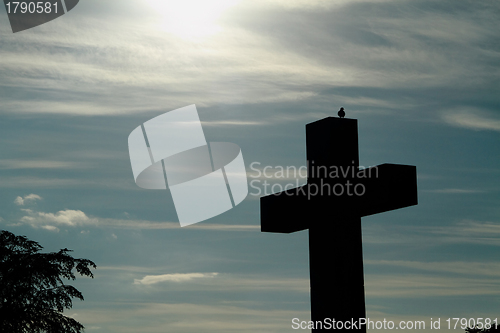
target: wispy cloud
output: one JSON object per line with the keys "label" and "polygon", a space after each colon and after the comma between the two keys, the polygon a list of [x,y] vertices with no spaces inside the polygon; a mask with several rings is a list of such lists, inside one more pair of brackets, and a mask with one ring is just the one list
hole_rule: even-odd
{"label": "wispy cloud", "polygon": [[[464,220],[456,224],[456,228],[453,228],[455,232],[452,231],[451,234],[455,233],[464,237],[469,237],[473,240],[475,237],[477,242],[478,238],[485,238],[485,240],[496,237],[500,234],[500,222],[467,220]],[[443,229],[436,229],[435,232],[438,233],[448,233],[448,231]],[[498,240],[497,244],[500,244],[500,238]]]}
{"label": "wispy cloud", "polygon": [[483,193],[485,192],[481,190],[471,189],[466,189],[450,188],[446,188],[444,189],[424,190],[420,190],[423,192],[435,193],[450,194],[466,194],[479,193]]}
{"label": "wispy cloud", "polygon": [[461,108],[457,110],[450,110],[442,111],[441,116],[444,122],[450,125],[460,127],[476,130],[487,130],[500,131],[500,118],[497,116],[483,110],[475,108]]}
{"label": "wispy cloud", "polygon": [[[191,282],[185,286],[186,290],[194,290],[209,289],[212,291],[229,291],[233,292],[260,291],[284,291],[292,293],[305,293],[309,292],[309,278],[299,278],[278,276],[278,277],[262,274],[238,274],[214,272],[206,273],[181,273],[157,274],[163,269],[156,267],[120,266],[104,266],[99,268],[99,272],[107,272],[106,276],[116,275],[116,270],[121,275],[134,276],[133,284],[151,285],[163,282]],[[173,288],[178,291],[183,288],[181,285],[164,284],[156,286],[166,290]]]}
{"label": "wispy cloud", "polygon": [[123,181],[122,177],[117,179],[109,178],[100,180],[96,179],[69,178],[44,177],[22,176],[4,177],[6,176],[0,178],[0,188],[15,188],[19,189],[30,188],[56,189],[67,188],[74,188],[77,186],[80,188],[95,188],[93,189],[101,188],[130,189],[137,189],[136,185],[132,182]]}
{"label": "wispy cloud", "polygon": [[[262,43],[262,37],[246,33],[240,29],[229,29],[225,36],[212,39],[209,44],[194,45],[189,41],[183,41],[150,27],[147,31],[147,38],[142,34],[136,35],[137,29],[117,22],[108,26],[105,35],[91,21],[74,19],[79,22],[73,26],[64,26],[68,37],[63,42],[43,34],[34,38],[25,35],[14,41],[11,35],[1,36],[5,42],[25,45],[26,49],[19,53],[6,51],[0,52],[3,60],[0,69],[4,74],[4,82],[31,90],[36,90],[42,87],[48,92],[37,99],[17,99],[11,96],[3,102],[2,112],[87,115],[116,115],[176,108],[185,104],[187,100],[195,100],[199,106],[231,104],[285,101],[295,101],[308,98],[316,94],[298,87],[278,85],[267,79],[262,82],[247,82],[245,78],[249,78],[260,73],[275,77],[281,73],[294,72],[293,76],[307,75],[311,72],[321,73],[320,68],[310,68],[297,71],[293,66],[296,60],[293,55],[276,53],[255,46]],[[268,61],[276,56],[283,58],[281,62],[290,64],[276,69]],[[46,47],[51,45],[62,45],[68,52],[58,53],[48,52]],[[59,21],[49,26],[42,26],[41,30],[58,29]],[[103,86],[112,87],[112,99],[109,90],[104,94]],[[128,35],[129,41],[125,42],[120,36]],[[33,51],[37,54],[35,63],[32,58]],[[200,68],[198,63],[206,63],[206,67]],[[124,56],[135,53],[134,57]]]}
{"label": "wispy cloud", "polygon": [[[112,326],[121,332],[130,333],[142,332],[147,333],[177,332],[186,333],[201,331],[206,332],[242,332],[246,333],[263,332],[288,332],[292,318],[297,317],[309,320],[309,310],[260,309],[252,304],[226,302],[222,304],[218,303],[207,304],[179,303],[142,303],[129,303],[127,308],[117,308],[113,302],[110,307],[101,307],[100,303],[87,309],[79,309],[79,321],[88,326],[96,326],[103,327]],[[148,324],[141,323],[139,328],[137,323],[139,318]]]}
{"label": "wispy cloud", "polygon": [[52,188],[73,187],[77,185],[81,186],[86,184],[85,180],[78,179],[72,179],[50,178],[35,177],[29,176],[24,177],[20,176],[15,176],[13,177],[0,177],[0,187],[5,188]]}
{"label": "wispy cloud", "polygon": [[259,121],[251,121],[231,120],[227,120],[223,121],[202,121],[202,125],[205,126],[246,126],[261,125],[265,125],[266,123],[267,122]]}
{"label": "wispy cloud", "polygon": [[[77,227],[90,227],[124,229],[181,229],[179,222],[161,221],[155,221],[131,219],[121,219],[94,217],[89,216],[81,210],[74,210],[68,209],[59,211],[55,213],[37,211],[34,209],[28,209],[24,208],[20,210],[25,214],[19,220],[20,223],[29,225],[35,228],[42,228],[52,231],[58,231],[59,228],[66,227],[72,228]],[[183,230],[201,230],[224,231],[260,232],[260,225],[222,224],[199,223],[183,228]],[[28,202],[43,199],[34,193],[26,196],[16,198],[15,203],[21,206]],[[118,238],[115,234],[111,234],[112,239]],[[9,225],[19,225],[14,223]]]}
{"label": "wispy cloud", "polygon": [[[114,10],[108,21],[96,25],[95,17],[83,13],[72,20],[59,20],[36,28],[39,33],[16,34],[6,33],[2,35],[1,65],[3,84],[34,92],[32,99],[19,98],[14,95],[5,96],[2,108],[3,113],[41,113],[91,115],[113,115],[173,109],[192,101],[201,106],[307,101],[320,98],[323,91],[333,87],[376,87],[389,89],[447,85],[458,81],[464,86],[480,83],[495,71],[494,61],[495,53],[487,47],[489,38],[493,38],[490,27],[495,18],[487,12],[463,11],[454,16],[428,11],[425,3],[413,4],[390,1],[376,1],[363,8],[359,6],[360,1],[242,1],[220,20],[222,32],[202,41],[184,40],[160,30],[150,22],[150,12],[140,21],[131,8],[140,8],[139,2],[132,1]],[[337,94],[342,103],[347,102],[351,105],[399,108],[402,103],[372,96]],[[449,48],[435,48],[435,44],[446,44]],[[64,31],[64,36],[52,34],[51,31]],[[480,121],[480,126],[499,127]],[[480,42],[482,47],[466,48]],[[406,101],[407,105],[417,105],[416,101]],[[385,15],[373,15],[374,11]],[[44,95],[37,93],[42,88]]]}
{"label": "wispy cloud", "polygon": [[496,246],[500,246],[500,222],[487,221],[462,220],[450,225],[442,226],[380,226],[374,225],[363,227],[363,241],[366,243],[372,243],[381,244],[385,243],[412,244],[434,244],[438,243],[443,244],[451,243],[460,244],[470,243]]}
{"label": "wispy cloud", "polygon": [[0,160],[0,169],[62,169],[78,167],[82,167],[82,164],[79,164],[71,162],[62,161],[40,160],[21,160],[9,159]]}
{"label": "wispy cloud", "polygon": [[392,260],[365,260],[364,265],[387,266],[391,266],[408,269],[415,271],[421,271],[439,273],[447,273],[458,274],[471,277],[491,277],[500,278],[500,262],[468,262],[464,261],[448,262],[428,262],[414,261]]}
{"label": "wispy cloud", "polygon": [[415,298],[426,297],[444,296],[477,295],[500,295],[500,282],[496,279],[483,279],[475,277],[465,278],[467,277],[432,276],[417,274],[393,274],[389,275],[367,275],[365,278],[365,285],[366,295],[372,297],[388,297],[392,298],[411,297]]}
{"label": "wispy cloud", "polygon": [[178,273],[174,274],[152,275],[148,275],[140,279],[135,279],[134,284],[150,285],[162,282],[185,282],[190,281],[194,279],[207,278],[212,278],[216,277],[219,273]]}
{"label": "wispy cloud", "polygon": [[[146,284],[150,285],[165,281],[176,282],[190,282],[190,284],[185,286],[186,290],[210,290],[214,292],[222,292],[275,291],[285,291],[289,293],[309,293],[309,278],[303,278],[271,277],[270,276],[256,275],[255,276],[249,275],[248,276],[232,274],[210,273],[188,273],[185,274],[148,275],[141,279],[134,279],[134,284]],[[176,285],[174,286],[164,285],[165,289],[175,288],[176,291],[184,290],[182,286]]]}
{"label": "wispy cloud", "polygon": [[[163,222],[155,221],[127,219],[98,218],[98,226],[103,226],[115,228],[134,229],[181,229],[179,222],[171,222],[167,221]],[[183,230],[202,230],[225,231],[251,231],[260,232],[260,225],[241,225],[198,223],[183,228]]]}

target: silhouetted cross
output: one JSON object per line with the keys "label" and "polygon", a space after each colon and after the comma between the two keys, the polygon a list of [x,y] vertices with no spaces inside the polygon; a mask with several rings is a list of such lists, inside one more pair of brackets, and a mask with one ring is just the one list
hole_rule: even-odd
{"label": "silhouetted cross", "polygon": [[[308,177],[306,185],[260,198],[261,212],[261,232],[289,233],[309,229],[309,245],[311,321],[329,322],[332,318],[338,321],[358,321],[366,316],[365,308],[361,217],[410,206],[417,205],[417,186],[416,167],[407,165],[385,164],[365,169],[359,169],[357,120],[328,117],[306,125],[306,138],[308,169]],[[315,326],[312,332],[333,331]],[[363,326],[358,329],[364,332],[367,327]]]}

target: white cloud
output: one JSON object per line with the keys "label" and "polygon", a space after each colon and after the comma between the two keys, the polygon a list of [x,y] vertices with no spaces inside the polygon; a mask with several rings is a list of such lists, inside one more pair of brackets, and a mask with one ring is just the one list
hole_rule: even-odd
{"label": "white cloud", "polygon": [[59,232],[59,228],[58,228],[54,226],[48,225],[45,225],[41,226],[41,228],[47,230],[55,232]]}
{"label": "white cloud", "polygon": [[83,212],[79,210],[64,210],[54,213],[37,212],[27,209],[23,209],[24,212],[28,214],[22,217],[20,221],[30,225],[36,228],[39,227],[44,228],[48,230],[55,230],[57,226],[63,226],[72,227],[84,225],[97,225],[98,220],[94,218],[90,218]]}
{"label": "white cloud", "polygon": [[38,195],[34,194],[30,194],[23,197],[19,196],[15,199],[14,203],[17,205],[23,205],[28,202],[38,200],[43,200],[41,199],[43,198]]}
{"label": "white cloud", "polygon": [[154,275],[148,275],[141,279],[134,279],[134,284],[149,285],[167,281],[174,282],[183,282],[190,281],[194,279],[205,278],[213,278],[219,274],[217,273],[186,273],[184,274],[178,273],[174,274]]}

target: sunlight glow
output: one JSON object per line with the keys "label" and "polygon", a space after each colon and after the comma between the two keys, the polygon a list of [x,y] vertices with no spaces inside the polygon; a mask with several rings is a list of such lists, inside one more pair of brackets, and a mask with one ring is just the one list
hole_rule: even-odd
{"label": "sunlight glow", "polygon": [[222,28],[216,24],[217,19],[228,9],[242,0],[145,0],[161,17],[162,23],[162,28],[166,31],[182,38],[197,38],[212,35],[222,30]]}

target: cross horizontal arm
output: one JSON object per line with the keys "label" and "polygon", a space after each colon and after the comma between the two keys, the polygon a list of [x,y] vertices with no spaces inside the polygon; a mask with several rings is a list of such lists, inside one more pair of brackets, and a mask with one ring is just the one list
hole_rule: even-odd
{"label": "cross horizontal arm", "polygon": [[308,206],[307,196],[297,195],[297,193],[301,193],[300,190],[307,188],[307,184],[298,188],[266,196],[260,198],[261,224],[261,232],[290,233],[308,229],[308,223],[311,218]]}
{"label": "cross horizontal arm", "polygon": [[416,167],[409,165],[387,164],[383,164],[378,166],[370,168],[371,177],[360,181],[366,187],[366,192],[360,197],[357,203],[357,215],[361,217],[398,209],[411,206],[418,204],[417,185],[417,174]]}
{"label": "cross horizontal arm", "polygon": [[[260,198],[261,220],[261,232],[291,233],[307,229],[317,224],[322,224],[325,216],[333,217],[332,221],[343,221],[406,207],[418,204],[417,189],[417,175],[415,166],[391,164],[384,164],[361,170],[354,177],[335,179],[316,179],[303,186]],[[356,189],[352,191],[345,190],[347,187]]]}

